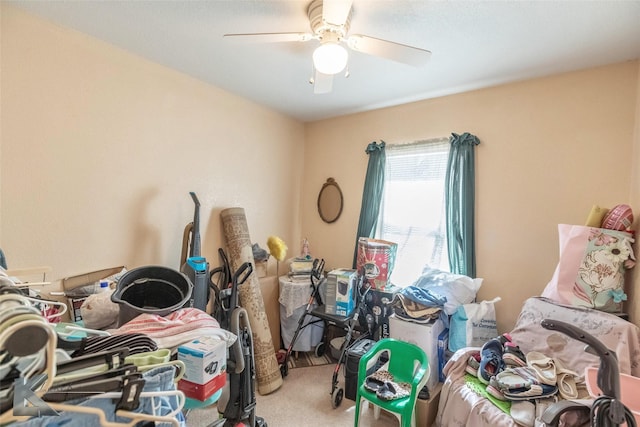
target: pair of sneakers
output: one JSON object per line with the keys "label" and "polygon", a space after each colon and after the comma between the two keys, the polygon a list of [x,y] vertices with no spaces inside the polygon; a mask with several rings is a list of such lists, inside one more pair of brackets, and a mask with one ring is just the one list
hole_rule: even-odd
{"label": "pair of sneakers", "polygon": [[[472,353],[467,361],[466,372],[476,377],[480,376],[479,375],[479,371],[480,365],[482,358],[481,351]],[[506,343],[511,343],[511,339],[510,334],[506,333],[494,339],[500,341],[500,345],[504,346]],[[526,360],[524,363],[526,364]]]}
{"label": "pair of sneakers", "polygon": [[[487,384],[491,377],[507,367],[523,367],[528,365],[524,354],[516,344],[512,340],[510,334],[506,333],[485,343],[481,351],[473,354],[469,358],[467,362],[466,371],[474,376],[480,378],[483,383]],[[484,375],[482,372],[481,366],[484,353],[485,360],[484,369]]]}
{"label": "pair of sneakers", "polygon": [[365,378],[364,388],[369,391],[376,394],[376,396],[382,400],[388,401],[405,397],[410,395],[411,385],[403,382],[395,382],[393,375],[389,372],[385,370],[379,370]]}
{"label": "pair of sneakers", "polygon": [[480,381],[488,385],[491,378],[496,375],[507,367],[520,367],[527,366],[526,357],[517,345],[513,341],[510,334],[506,333],[486,342],[480,352],[480,362],[477,375]]}
{"label": "pair of sneakers", "polygon": [[503,358],[504,348],[501,337],[495,338],[488,341],[484,344],[480,352],[480,361],[477,374],[477,378],[484,384],[489,385],[491,378],[498,374],[500,372],[505,369],[506,366]]}

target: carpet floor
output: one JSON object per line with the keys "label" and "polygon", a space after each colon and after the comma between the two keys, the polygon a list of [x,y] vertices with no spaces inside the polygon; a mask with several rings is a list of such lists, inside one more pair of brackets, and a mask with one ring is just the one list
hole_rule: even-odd
{"label": "carpet floor", "polygon": [[329,355],[325,354],[319,357],[315,356],[314,352],[292,352],[289,358],[288,363],[289,369],[301,368],[315,366],[320,366],[329,364],[333,364],[338,363]]}
{"label": "carpet floor", "polygon": [[[264,396],[256,394],[256,414],[264,419],[269,427],[325,427],[330,426],[347,427],[354,426],[355,402],[345,398],[340,406],[334,410],[330,394],[335,363],[288,370],[288,374],[280,388],[274,392]],[[362,410],[360,426],[367,427],[394,427],[400,425],[392,415],[382,412],[377,420],[373,417],[373,409],[365,405]],[[218,417],[217,408],[213,406],[205,409],[191,410],[187,416],[187,427],[206,427]],[[338,375],[339,387],[344,388],[344,375],[342,369]]]}

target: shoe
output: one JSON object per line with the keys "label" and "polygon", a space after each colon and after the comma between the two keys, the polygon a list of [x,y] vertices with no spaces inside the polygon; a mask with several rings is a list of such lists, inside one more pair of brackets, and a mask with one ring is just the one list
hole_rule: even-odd
{"label": "shoe", "polygon": [[511,366],[518,366],[523,367],[527,365],[526,357],[519,347],[512,342],[508,342],[504,344],[504,350],[503,359],[506,365]]}
{"label": "shoe", "polygon": [[526,356],[527,365],[535,371],[539,381],[544,384],[551,385],[556,385],[557,381],[557,374],[554,360],[537,351],[531,351]]}
{"label": "shoe", "polygon": [[497,374],[505,368],[503,357],[503,346],[499,339],[491,339],[484,344],[481,350],[481,360],[477,376],[480,381],[488,385],[491,377]]}
{"label": "shoe", "polygon": [[535,372],[534,372],[528,368],[507,368],[495,375],[495,377],[491,380],[495,380],[498,388],[502,391],[510,391],[516,389],[529,389],[534,384],[538,384]]}
{"label": "shoe", "polygon": [[528,427],[534,427],[535,417],[535,403],[527,400],[517,401],[512,403],[510,410],[510,415],[519,426]]}
{"label": "shoe", "polygon": [[558,387],[545,384],[533,384],[529,389],[518,391],[510,390],[512,391],[504,391],[503,393],[506,399],[513,401],[524,400],[528,400],[549,397],[554,395],[558,393]]}
{"label": "shoe", "polygon": [[429,389],[427,385],[426,385],[419,391],[418,395],[418,399],[427,400],[431,399],[430,398],[430,393]]}
{"label": "shoe", "polygon": [[388,381],[382,386],[377,390],[376,395],[379,399],[387,401],[401,398],[409,396],[411,387],[408,383],[396,383],[392,381]]}
{"label": "shoe", "polygon": [[494,339],[498,339],[503,346],[507,343],[512,342],[512,338],[510,334],[509,333],[505,333]]}
{"label": "shoe", "polygon": [[567,400],[577,399],[579,395],[576,382],[577,373],[568,369],[562,364],[560,360],[554,358],[553,360],[556,368],[556,372],[557,376],[556,380],[560,396],[564,399]]}
{"label": "shoe", "polygon": [[477,377],[478,373],[478,369],[476,368],[474,368],[468,364],[467,364],[465,368],[465,372],[475,377]]}
{"label": "shoe", "polygon": [[491,385],[487,385],[486,389],[487,393],[499,400],[504,401],[508,401],[508,400],[500,390],[495,387]]}
{"label": "shoe", "polygon": [[471,355],[468,360],[468,365],[477,370],[480,366],[481,358],[480,352],[476,352]]}
{"label": "shoe", "polygon": [[393,380],[393,375],[385,370],[379,370],[365,378],[364,388],[367,390],[375,393],[387,383]]}
{"label": "shoe", "polygon": [[480,366],[481,357],[480,356],[480,352],[474,352],[469,358],[466,365],[465,370],[468,373],[474,376],[475,377],[477,377],[477,373]]}
{"label": "shoe", "polygon": [[498,385],[495,380],[495,376],[490,379],[489,385],[487,385],[486,390],[489,394],[499,400],[503,401],[507,401],[507,400],[502,392],[499,388]]}

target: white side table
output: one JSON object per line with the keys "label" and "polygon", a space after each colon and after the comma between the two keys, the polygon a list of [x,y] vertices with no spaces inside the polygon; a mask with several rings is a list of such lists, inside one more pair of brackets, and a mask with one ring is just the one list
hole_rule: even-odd
{"label": "white side table", "polygon": [[[304,316],[306,307],[312,292],[311,281],[299,282],[301,281],[292,281],[286,276],[279,277],[279,292],[281,335],[285,348],[289,347],[299,323],[299,319]],[[296,340],[293,351],[310,352],[322,341],[324,330],[324,323],[319,319],[310,315],[306,315],[302,328]],[[315,302],[312,307],[316,306]]]}

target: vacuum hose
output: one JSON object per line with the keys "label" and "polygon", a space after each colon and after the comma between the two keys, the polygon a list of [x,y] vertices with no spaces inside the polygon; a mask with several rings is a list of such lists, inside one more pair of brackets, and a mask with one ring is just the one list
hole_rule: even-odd
{"label": "vacuum hose", "polygon": [[631,411],[618,400],[605,396],[599,396],[594,402],[590,411],[591,425],[601,427],[610,427],[622,425],[624,421],[628,427],[637,427],[634,415]]}

